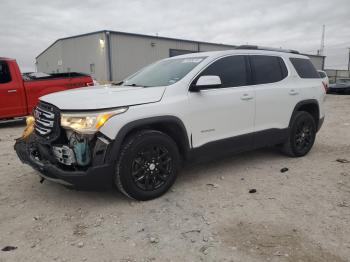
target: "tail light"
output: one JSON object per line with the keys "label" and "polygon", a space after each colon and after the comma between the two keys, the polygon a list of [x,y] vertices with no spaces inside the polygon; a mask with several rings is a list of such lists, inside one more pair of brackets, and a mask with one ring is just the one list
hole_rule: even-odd
{"label": "tail light", "polygon": [[326,84],[323,80],[322,83],[322,84],[325,91],[327,94],[328,88],[327,82]]}

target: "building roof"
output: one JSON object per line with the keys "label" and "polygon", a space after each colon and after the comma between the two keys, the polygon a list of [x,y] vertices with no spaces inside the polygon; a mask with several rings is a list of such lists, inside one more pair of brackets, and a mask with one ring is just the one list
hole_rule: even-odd
{"label": "building roof", "polygon": [[199,57],[205,57],[216,58],[228,55],[242,54],[243,55],[267,55],[278,56],[287,58],[287,59],[292,57],[299,58],[307,58],[307,56],[297,53],[291,52],[281,51],[277,49],[276,50],[260,49],[247,49],[244,48],[240,49],[236,49],[224,50],[216,51],[198,52],[185,54],[167,58],[166,59],[190,58]]}
{"label": "building roof", "polygon": [[[191,43],[202,44],[217,45],[215,46],[230,47],[234,48],[238,46],[236,45],[225,44],[201,41],[190,40],[186,39],[176,38],[157,36],[141,34],[124,32],[120,31],[106,30],[99,30],[101,31],[96,31],[88,33],[71,36],[58,39],[38,55],[37,54],[36,59],[44,53],[51,47],[59,41],[63,40],[76,38],[86,36],[102,33],[106,33],[108,32],[114,34],[133,36],[140,37],[158,39],[177,41],[181,41]],[[322,55],[300,53],[302,55],[317,57],[326,57]]]}
{"label": "building roof", "polygon": [[146,38],[161,39],[166,40],[181,41],[190,43],[203,44],[207,44],[219,46],[228,47],[232,47],[232,48],[236,47],[236,45],[232,45],[219,43],[215,43],[209,42],[199,41],[184,39],[175,38],[158,36],[149,35],[133,33],[124,32],[120,31],[106,30],[99,30],[101,31],[96,31],[88,33],[71,36],[58,39],[38,55],[35,57],[37,58],[47,51],[47,50],[59,41],[63,40],[76,38],[86,36],[102,33],[106,33],[108,32],[112,34],[126,35],[131,36],[142,37]]}
{"label": "building roof", "polygon": [[309,57],[321,57],[325,58],[327,56],[323,55],[313,54],[299,53],[301,54]]}

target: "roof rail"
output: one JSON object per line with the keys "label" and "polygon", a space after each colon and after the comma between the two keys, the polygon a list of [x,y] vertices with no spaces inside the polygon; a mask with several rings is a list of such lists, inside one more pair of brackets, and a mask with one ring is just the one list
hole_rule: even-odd
{"label": "roof rail", "polygon": [[238,46],[234,49],[240,49],[257,50],[263,50],[272,51],[283,52],[287,53],[300,54],[299,52],[295,50],[285,49],[277,48],[265,47],[254,45],[241,45],[239,46]]}

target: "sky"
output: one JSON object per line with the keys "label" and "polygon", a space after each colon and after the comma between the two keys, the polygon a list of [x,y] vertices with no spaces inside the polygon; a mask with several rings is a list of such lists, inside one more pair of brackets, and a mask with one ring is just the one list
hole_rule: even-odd
{"label": "sky", "polygon": [[160,0],[130,0],[126,1],[116,0],[97,1],[93,0],[78,1],[68,0],[55,1],[41,0],[18,0],[14,1],[0,0],[0,56],[16,58],[22,71],[33,71],[35,67],[35,57],[56,40],[60,38],[100,30],[110,30],[161,36],[236,45],[247,44],[295,49],[302,52],[315,54],[321,45],[322,25],[326,24],[325,41],[326,68],[343,69],[347,68],[350,44],[350,0],[255,0],[234,1],[222,0],[176,0],[172,1]]}

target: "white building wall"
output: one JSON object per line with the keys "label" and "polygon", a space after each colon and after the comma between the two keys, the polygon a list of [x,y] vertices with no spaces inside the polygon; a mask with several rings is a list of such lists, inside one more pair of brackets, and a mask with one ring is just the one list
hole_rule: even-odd
{"label": "white building wall", "polygon": [[147,65],[158,60],[169,57],[170,49],[184,50],[197,53],[198,47],[197,43],[156,38],[144,37],[111,33],[110,37],[111,39],[111,47],[112,77],[114,81],[120,81]]}
{"label": "white building wall", "polygon": [[62,71],[65,72],[79,72],[84,73],[91,74],[91,76],[100,81],[106,81],[108,76],[107,75],[106,48],[106,41],[104,32],[103,33],[95,34],[81,37],[62,40],[62,51],[63,55],[62,58],[63,62]]}
{"label": "white building wall", "polygon": [[234,48],[233,46],[223,45],[219,45],[203,43],[199,43],[199,48],[201,52],[216,51],[220,51],[229,50]]}
{"label": "white building wall", "polygon": [[[89,74],[96,79],[100,81],[105,81],[108,79],[107,72],[106,47],[105,33],[99,33],[60,40],[50,47],[39,56],[37,58],[37,71],[48,73],[61,72],[77,72]],[[104,46],[100,44],[104,42]]]}
{"label": "white building wall", "polygon": [[329,78],[330,83],[334,83],[337,82],[338,79],[346,78],[350,78],[350,71],[346,70],[345,70],[327,69],[325,70]]}
{"label": "white building wall", "polygon": [[39,72],[50,73],[56,73],[59,68],[60,61],[62,60],[62,44],[60,40],[53,45],[47,49],[44,53],[37,57],[36,62],[37,71]]}

